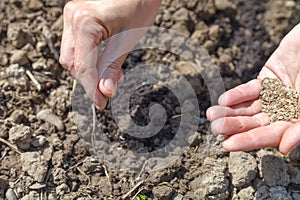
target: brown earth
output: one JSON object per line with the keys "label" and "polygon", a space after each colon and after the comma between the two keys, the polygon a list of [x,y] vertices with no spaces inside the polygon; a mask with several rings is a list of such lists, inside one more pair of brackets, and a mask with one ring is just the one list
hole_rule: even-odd
{"label": "brown earth", "polygon": [[[73,124],[72,99],[73,78],[61,68],[58,62],[62,24],[62,10],[66,1],[50,0],[1,0],[0,5],[0,17],[1,21],[0,32],[1,43],[0,50],[0,177],[0,199],[12,200],[17,199],[27,200],[46,199],[118,199],[126,195],[128,199],[137,194],[136,200],[146,195],[149,199],[242,199],[300,199],[300,148],[296,149],[287,156],[280,155],[275,147],[248,152],[230,153],[224,151],[221,146],[222,138],[212,135],[204,115],[205,111],[211,104],[207,87],[201,78],[196,76],[187,63],[170,53],[151,50],[147,51],[135,51],[130,54],[124,65],[125,72],[140,63],[146,63],[150,60],[158,60],[185,75],[195,90],[200,105],[200,121],[195,137],[191,138],[191,148],[166,168],[154,172],[134,173],[116,170],[112,166],[107,166],[99,159],[94,158],[82,138],[78,134],[77,124]],[[155,26],[171,29],[185,34],[204,47],[208,51],[221,73],[226,90],[256,77],[259,70],[283,37],[294,25],[300,22],[300,0],[257,1],[253,0],[203,0],[176,1],[164,0],[155,21]],[[131,116],[137,124],[146,125],[149,121],[149,104],[159,103],[165,107],[168,121],[157,139],[156,147],[151,140],[136,140],[119,129],[112,114],[110,105],[105,111],[97,112],[99,124],[107,137],[113,144],[129,150],[143,145],[152,148],[158,148],[176,131],[179,121],[172,117],[181,114],[178,102],[173,94],[166,88],[155,89],[154,85],[146,85],[136,90],[130,101]],[[185,41],[177,40],[173,43],[180,46]],[[33,83],[32,75],[39,84]],[[136,186],[138,188],[125,195]]]}

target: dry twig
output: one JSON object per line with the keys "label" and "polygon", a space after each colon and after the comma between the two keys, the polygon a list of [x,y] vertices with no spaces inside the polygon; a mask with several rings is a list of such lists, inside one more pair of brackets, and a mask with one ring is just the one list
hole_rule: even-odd
{"label": "dry twig", "polygon": [[5,144],[9,147],[16,152],[21,155],[22,153],[16,146],[10,143],[9,142],[2,138],[0,138],[0,142]]}
{"label": "dry twig", "polygon": [[26,70],[26,73],[30,79],[35,85],[38,91],[41,91],[42,88],[40,84],[31,72],[32,71]]}
{"label": "dry twig", "polygon": [[139,186],[140,188],[140,184],[141,186],[144,182],[145,181],[141,181],[139,182],[129,191],[124,195],[123,195],[121,199],[124,200],[128,198]]}

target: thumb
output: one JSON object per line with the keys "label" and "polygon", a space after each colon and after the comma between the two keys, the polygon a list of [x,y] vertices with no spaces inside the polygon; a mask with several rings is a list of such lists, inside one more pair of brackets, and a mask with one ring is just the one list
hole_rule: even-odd
{"label": "thumb", "polygon": [[287,129],[284,133],[279,146],[279,149],[281,153],[286,154],[288,153],[300,144],[300,122],[298,121]]}
{"label": "thumb", "polygon": [[101,93],[107,97],[111,97],[115,95],[116,94],[117,86],[118,83],[121,78],[122,80],[123,74],[121,68],[122,65],[127,55],[128,54],[124,55],[123,55],[116,60],[110,63],[107,67],[103,66],[101,67],[104,67],[103,71],[100,75],[100,77],[98,87]]}

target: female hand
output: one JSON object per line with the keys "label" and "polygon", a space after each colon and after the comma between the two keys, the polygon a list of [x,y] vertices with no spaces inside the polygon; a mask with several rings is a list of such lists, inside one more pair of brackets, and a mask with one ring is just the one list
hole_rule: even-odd
{"label": "female hand", "polygon": [[[82,84],[88,96],[100,110],[106,107],[106,97],[112,97],[116,91],[117,82],[122,76],[121,67],[126,57],[128,51],[138,42],[139,38],[124,34],[113,40],[109,40],[110,37],[124,31],[136,28],[147,27],[152,25],[155,16],[160,4],[160,0],[74,0],[67,3],[64,9],[64,28],[62,37],[60,63],[66,69]],[[105,40],[105,47],[100,56],[99,54],[98,45]]]}
{"label": "female hand", "polygon": [[284,154],[288,153],[295,147],[300,144],[300,121],[295,123],[279,121],[270,125],[268,114],[262,113],[262,106],[258,99],[261,88],[261,80],[267,77],[276,78],[284,82],[285,86],[292,86],[296,88],[299,93],[300,89],[300,24],[298,24],[283,39],[278,47],[268,60],[257,78],[228,91],[219,97],[219,105],[213,106],[207,110],[207,117],[211,122],[212,131],[217,134],[228,136],[223,143],[223,147],[228,151],[245,151],[259,148],[279,146],[280,152]]}

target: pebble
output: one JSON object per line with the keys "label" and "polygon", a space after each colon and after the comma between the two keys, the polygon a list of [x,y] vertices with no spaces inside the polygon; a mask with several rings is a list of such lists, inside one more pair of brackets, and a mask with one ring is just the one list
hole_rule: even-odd
{"label": "pebble", "polygon": [[38,147],[43,146],[46,142],[46,137],[42,135],[38,135],[40,136],[37,136],[33,139],[32,144],[34,147]]}
{"label": "pebble", "polygon": [[7,75],[16,77],[24,73],[25,72],[24,68],[20,67],[21,66],[17,63],[18,64],[12,64],[7,67],[6,67],[5,71]]}
{"label": "pebble", "polygon": [[39,190],[45,188],[46,186],[46,184],[42,183],[35,183],[28,188],[34,190]]}
{"label": "pebble", "polygon": [[22,48],[27,42],[26,39],[26,35],[22,30],[22,26],[18,23],[11,23],[8,25],[7,34],[7,38],[11,41],[14,46],[18,48]]}
{"label": "pebble", "polygon": [[70,190],[67,184],[65,183],[62,184],[56,187],[56,194],[60,195],[60,196],[64,195],[64,194],[69,192]]}
{"label": "pebble", "polygon": [[239,198],[242,200],[252,200],[254,199],[254,195],[253,197],[255,191],[252,186],[249,186],[249,187],[241,189],[238,193]]}
{"label": "pebble", "polygon": [[14,192],[13,189],[9,188],[6,192],[5,195],[6,199],[9,200],[17,200],[17,197],[16,197]]}
{"label": "pebble", "polygon": [[4,175],[1,175],[0,178],[0,190],[6,190],[8,186],[8,177]]}
{"label": "pebble", "polygon": [[292,198],[285,188],[281,186],[275,186],[277,187],[272,187],[269,189],[270,195],[272,200],[292,200]]}
{"label": "pebble", "polygon": [[16,144],[19,148],[25,150],[30,148],[30,146],[32,139],[32,133],[30,127],[22,125],[17,125],[13,127],[9,130],[9,141]]}
{"label": "pebble", "polygon": [[223,11],[229,9],[235,9],[236,6],[228,0],[215,0],[215,6],[218,10],[222,10]]}
{"label": "pebble", "polygon": [[169,186],[165,185],[160,185],[162,186],[158,186],[154,187],[152,191],[154,196],[157,198],[161,200],[169,200],[171,197],[173,193],[173,188]]}
{"label": "pebble", "polygon": [[51,109],[44,109],[46,110],[41,110],[41,111],[37,113],[37,119],[45,121],[50,123],[54,125],[55,125],[56,128],[61,131],[64,129],[64,125],[62,120],[56,115],[53,113]]}
{"label": "pebble", "polygon": [[13,51],[11,56],[10,58],[10,62],[11,64],[15,64],[17,63],[22,66],[26,65],[30,62],[29,61],[26,54],[27,54],[26,51],[22,50],[17,50]]}
{"label": "pebble", "polygon": [[199,71],[189,62],[185,61],[180,61],[176,64],[175,69],[181,74],[187,76],[195,76],[199,75]]}
{"label": "pebble", "polygon": [[23,121],[25,117],[24,115],[24,111],[22,110],[14,110],[10,116],[9,119],[10,120],[15,123],[19,124]]}
{"label": "pebble", "polygon": [[28,6],[29,9],[34,10],[39,10],[43,8],[43,3],[41,1],[37,0],[30,0]]}

